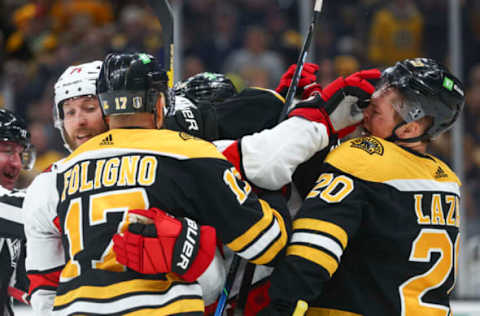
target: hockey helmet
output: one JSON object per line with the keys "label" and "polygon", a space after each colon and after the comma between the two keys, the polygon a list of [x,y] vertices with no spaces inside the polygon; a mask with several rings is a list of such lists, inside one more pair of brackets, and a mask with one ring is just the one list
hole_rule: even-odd
{"label": "hockey helmet", "polygon": [[223,74],[207,72],[203,72],[190,77],[184,81],[180,82],[175,85],[175,94],[178,95],[184,96],[195,102],[206,101],[214,103],[221,102],[228,98],[234,96],[237,92],[231,80]]}
{"label": "hockey helmet", "polygon": [[428,140],[435,137],[451,128],[461,112],[464,105],[464,87],[461,81],[448,71],[446,67],[429,58],[417,58],[413,59],[409,59],[399,62],[383,71],[381,83],[382,85],[396,88],[403,97],[403,101],[393,105],[396,111],[406,123],[418,120],[427,116],[432,118],[432,124],[419,139],[422,140]]}
{"label": "hockey helmet", "polygon": [[21,155],[22,165],[24,169],[30,170],[33,166],[35,162],[35,152],[30,140],[30,134],[25,123],[22,119],[18,117],[12,112],[6,109],[0,109],[0,141],[7,142],[13,142],[25,147]]}
{"label": "hockey helmet", "polygon": [[65,137],[63,104],[66,100],[83,96],[87,96],[96,97],[96,82],[98,78],[102,64],[102,62],[98,60],[78,65],[74,65],[67,68],[59,78],[55,84],[54,89],[55,98],[55,103],[53,111],[54,125],[57,129],[59,129],[66,148],[70,151],[72,151]]}
{"label": "hockey helmet", "polygon": [[113,115],[130,114],[141,112],[146,112],[153,113],[157,110],[155,106],[160,93],[163,93],[168,104],[168,75],[160,66],[155,57],[144,53],[111,53],[105,59],[97,83],[97,93],[105,116]]}

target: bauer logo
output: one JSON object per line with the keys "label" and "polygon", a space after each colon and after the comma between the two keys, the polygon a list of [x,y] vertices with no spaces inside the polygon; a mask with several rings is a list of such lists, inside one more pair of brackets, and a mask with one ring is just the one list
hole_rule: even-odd
{"label": "bauer logo", "polygon": [[351,147],[360,149],[366,151],[369,155],[377,154],[381,156],[383,155],[384,151],[383,145],[376,139],[372,137],[363,137],[352,140],[351,145]]}
{"label": "bauer logo", "polygon": [[[198,252],[199,236],[199,228],[196,222],[186,217],[185,218],[185,223],[184,228],[182,234],[176,239],[180,242],[175,245],[175,253],[174,258],[180,258],[180,260],[176,262],[174,267],[171,269],[175,272],[182,275],[188,270],[191,264],[192,260],[196,256]],[[178,257],[178,251],[180,252]],[[176,247],[181,246],[178,248]]]}

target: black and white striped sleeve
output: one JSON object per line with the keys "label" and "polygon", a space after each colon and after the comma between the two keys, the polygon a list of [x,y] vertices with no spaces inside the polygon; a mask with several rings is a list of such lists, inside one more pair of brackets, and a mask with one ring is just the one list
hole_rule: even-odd
{"label": "black and white striped sleeve", "polygon": [[22,210],[22,206],[25,194],[25,191],[11,191],[0,187],[0,237],[20,239],[25,239],[24,226],[23,215]]}

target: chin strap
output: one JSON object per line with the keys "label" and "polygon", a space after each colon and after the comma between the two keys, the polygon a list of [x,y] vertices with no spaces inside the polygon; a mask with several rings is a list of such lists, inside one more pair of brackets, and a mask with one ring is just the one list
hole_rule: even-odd
{"label": "chin strap", "polygon": [[404,139],[397,136],[396,131],[397,129],[406,124],[408,124],[404,121],[403,121],[399,123],[393,128],[391,135],[388,137],[384,139],[391,142],[402,141],[400,142],[410,143],[414,143],[420,141],[429,141],[429,136],[424,133],[421,135],[416,137]]}

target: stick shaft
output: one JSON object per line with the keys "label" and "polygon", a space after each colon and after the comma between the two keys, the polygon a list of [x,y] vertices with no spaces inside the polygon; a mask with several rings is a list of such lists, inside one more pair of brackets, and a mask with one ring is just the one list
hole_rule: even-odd
{"label": "stick shaft", "polygon": [[162,40],[164,47],[164,54],[163,65],[168,72],[169,80],[169,88],[173,87],[174,73],[174,23],[173,12],[168,0],[147,0],[148,5],[151,7],[155,15],[159,21],[162,27]]}
{"label": "stick shaft", "polygon": [[214,316],[222,316],[224,310],[231,290],[241,261],[241,257],[237,255],[234,255],[227,277],[225,285],[217,305]]}
{"label": "stick shaft", "polygon": [[309,27],[308,32],[306,37],[299,57],[297,61],[296,69],[292,79],[291,83],[287,92],[285,104],[281,112],[279,117],[279,121],[283,121],[293,106],[293,100],[297,89],[298,83],[300,79],[300,75],[303,69],[308,52],[312,39],[315,27],[321,11],[323,3],[323,0],[316,0],[314,8],[314,12],[311,23]]}

